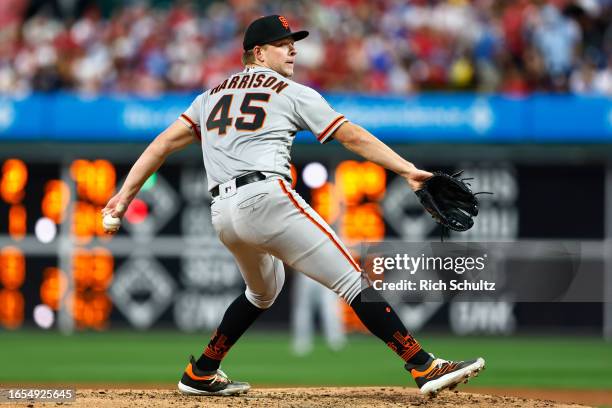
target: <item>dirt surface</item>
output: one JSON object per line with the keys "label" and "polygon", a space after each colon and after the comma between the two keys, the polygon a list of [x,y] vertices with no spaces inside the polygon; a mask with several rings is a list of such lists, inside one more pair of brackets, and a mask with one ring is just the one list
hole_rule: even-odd
{"label": "dirt surface", "polygon": [[[202,397],[186,396],[173,389],[78,389],[76,401],[68,403],[37,403],[25,402],[12,405],[18,407],[40,407],[63,406],[70,408],[84,407],[89,408],[105,408],[128,407],[132,408],[149,407],[251,407],[255,408],[286,407],[304,408],[313,407],[369,407],[446,407],[450,408],[471,407],[514,407],[519,408],[542,407],[582,407],[586,406],[544,400],[486,394],[444,392],[433,399],[421,396],[416,389],[399,387],[320,387],[318,388],[261,388],[252,390],[242,396],[228,397]],[[3,407],[11,405],[0,404]]]}

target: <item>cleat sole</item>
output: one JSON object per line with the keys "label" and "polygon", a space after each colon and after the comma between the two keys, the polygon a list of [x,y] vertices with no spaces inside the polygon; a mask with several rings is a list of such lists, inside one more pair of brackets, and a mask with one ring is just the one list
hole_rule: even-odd
{"label": "cleat sole", "polygon": [[186,385],[181,382],[178,383],[178,388],[181,393],[185,395],[195,395],[206,396],[204,395],[213,396],[231,396],[236,395],[245,394],[250,390],[250,385],[246,384],[244,386],[236,387],[230,387],[217,391],[212,392],[203,390],[200,390]]}
{"label": "cleat sole", "polygon": [[466,385],[471,377],[476,377],[480,371],[484,370],[485,362],[483,358],[478,358],[474,364],[456,372],[442,377],[439,379],[431,381],[423,386],[420,390],[422,394],[427,395],[431,398],[435,398],[440,391],[447,389],[457,392],[455,390],[459,384],[464,383]]}

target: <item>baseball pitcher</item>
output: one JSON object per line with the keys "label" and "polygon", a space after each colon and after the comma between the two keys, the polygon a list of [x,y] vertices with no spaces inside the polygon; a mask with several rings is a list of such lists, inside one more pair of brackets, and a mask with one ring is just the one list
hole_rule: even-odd
{"label": "baseball pitcher", "polygon": [[[364,129],[350,122],[340,113],[335,111],[315,90],[292,81],[297,52],[295,42],[307,37],[308,31],[292,32],[286,19],[276,14],[256,19],[247,29],[243,41],[245,69],[198,96],[184,113],[149,145],[132,167],[120,191],[110,199],[102,213],[120,218],[147,178],[160,167],[168,155],[194,142],[201,143],[209,190],[213,199],[211,204],[212,224],[220,240],[233,253],[247,288],[227,309],[220,324],[198,360],[192,356],[177,386],[182,393],[196,395],[230,395],[246,392],[250,387],[248,383],[233,381],[219,368],[222,360],[241,336],[258,317],[273,304],[282,289],[285,278],[284,263],[330,289],[347,302],[368,329],[398,355],[424,395],[435,395],[441,390],[455,387],[484,368],[483,358],[468,361],[446,361],[426,352],[407,330],[390,305],[372,287],[362,288],[361,270],[335,232],[291,187],[290,152],[296,132],[310,130],[321,144],[335,140],[351,151],[404,177],[412,190],[419,190],[434,174],[416,168]],[[378,302],[361,302],[362,292]]]}

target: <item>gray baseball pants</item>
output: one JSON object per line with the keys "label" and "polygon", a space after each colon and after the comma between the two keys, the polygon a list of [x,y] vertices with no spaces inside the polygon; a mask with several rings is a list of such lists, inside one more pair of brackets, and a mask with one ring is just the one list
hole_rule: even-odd
{"label": "gray baseball pants", "polygon": [[350,304],[362,289],[360,267],[353,259],[344,245],[325,221],[282,178],[273,177],[236,188],[231,182],[220,185],[220,195],[214,198],[211,206],[212,224],[221,241],[233,253],[247,287],[245,293],[248,300],[257,307],[265,309],[271,306],[281,291],[285,278],[283,262],[329,288]]}

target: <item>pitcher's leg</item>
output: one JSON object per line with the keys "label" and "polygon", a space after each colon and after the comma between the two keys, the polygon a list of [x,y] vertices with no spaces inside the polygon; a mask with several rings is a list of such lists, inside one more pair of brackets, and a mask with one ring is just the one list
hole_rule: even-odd
{"label": "pitcher's leg", "polygon": [[196,363],[199,368],[205,371],[216,370],[229,350],[265,309],[270,307],[280,292],[284,283],[284,268],[281,261],[266,253],[235,241],[229,245],[224,242],[236,258],[237,263],[247,286],[246,290],[228,307],[220,324],[203,353]]}
{"label": "pitcher's leg", "polygon": [[244,280],[247,286],[245,292],[246,298],[254,305],[262,309],[267,309],[272,305],[280,293],[283,287],[285,279],[285,273],[282,261],[267,253],[244,244],[238,244],[229,248],[236,260]]}
{"label": "pitcher's leg", "polygon": [[360,267],[350,254],[348,250],[328,224],[294,191],[285,182],[279,181],[276,193],[279,202],[276,207],[277,216],[282,219],[284,227],[268,242],[268,249],[289,265],[330,289],[349,303],[361,292],[361,280]]}
{"label": "pitcher's leg", "polygon": [[410,334],[392,308],[377,292],[368,297],[376,302],[364,302],[359,294],[367,286],[363,285],[360,267],[353,259],[344,245],[329,226],[297,193],[281,182],[280,187],[286,198],[284,202],[285,219],[289,221],[288,225],[272,242],[273,248],[285,262],[331,289],[350,305],[367,328],[405,361],[410,361],[416,364],[422,364],[429,359],[429,355]]}
{"label": "pitcher's leg", "polygon": [[223,359],[230,349],[259,316],[265,309],[258,308],[249,301],[243,292],[241,295],[236,298],[226,311],[220,324],[213,334],[207,346],[200,357],[196,362],[197,367],[204,371],[212,371],[218,369]]}

